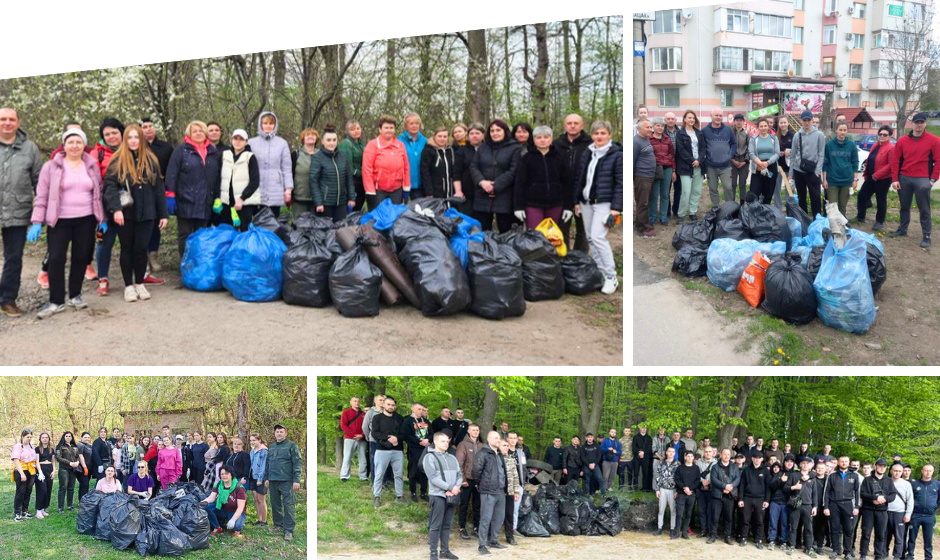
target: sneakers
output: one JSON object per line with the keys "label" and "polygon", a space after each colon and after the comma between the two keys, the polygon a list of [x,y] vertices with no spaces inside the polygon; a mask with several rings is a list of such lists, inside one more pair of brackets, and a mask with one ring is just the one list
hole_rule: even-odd
{"label": "sneakers", "polygon": [[926,236],[925,234],[921,243],[920,242],[920,247],[923,248],[929,248],[931,245],[931,237],[928,233]]}
{"label": "sneakers", "polygon": [[254,526],[267,526],[267,522],[260,521],[256,521],[254,524]]}
{"label": "sneakers", "polygon": [[831,560],[836,560],[839,556],[840,554],[837,552],[832,552],[829,557],[830,559]]}
{"label": "sneakers", "polygon": [[650,238],[656,236],[655,231],[651,228],[647,228],[647,229],[643,231],[638,234],[642,237]]}
{"label": "sneakers", "polygon": [[670,539],[677,539],[679,538],[679,534],[678,531],[674,530],[670,531]]}
{"label": "sneakers", "polygon": [[378,508],[381,504],[381,500],[380,497],[376,496],[373,500],[374,507]]}
{"label": "sneakers", "polygon": [[653,535],[656,536],[660,536],[662,533],[662,528],[658,528],[658,529],[654,531]]}
{"label": "sneakers", "polygon": [[717,539],[714,537],[709,537],[707,541],[705,542],[708,544],[713,544],[715,543]]}
{"label": "sneakers", "polygon": [[219,527],[210,532],[210,536],[222,534],[224,530],[223,529],[222,527]]}
{"label": "sneakers", "polygon": [[158,259],[157,252],[150,252],[148,256],[148,260],[149,266],[151,271],[156,272],[161,272],[163,267],[159,264]]}
{"label": "sneakers", "polygon": [[504,549],[508,548],[508,547],[498,542],[494,542],[489,544],[489,547],[496,549]]}
{"label": "sneakers", "polygon": [[816,551],[813,549],[808,549],[806,552],[807,555],[811,558],[816,558],[817,556]]}
{"label": "sneakers", "polygon": [[110,285],[108,279],[100,279],[98,282],[98,286],[96,292],[98,296],[104,297],[109,295],[109,289]]}
{"label": "sneakers", "polygon": [[29,519],[33,517],[28,511],[24,511],[22,515],[24,519]]}
{"label": "sneakers", "polygon": [[[272,525],[270,529],[270,532],[274,533],[278,533],[283,532],[283,528],[281,526],[273,525]],[[378,499],[378,497],[375,498]]]}
{"label": "sneakers", "polygon": [[396,504],[404,504],[406,503],[404,497],[402,496],[397,496],[396,500],[395,501]]}
{"label": "sneakers", "polygon": [[470,537],[465,528],[461,528],[459,534],[460,534],[460,538],[466,540],[470,540]]}
{"label": "sneakers", "polygon": [[686,540],[691,540],[691,538],[689,534],[687,533],[682,533],[682,538]]}
{"label": "sneakers", "polygon": [[411,494],[411,499],[412,503],[418,503],[418,499],[416,494],[414,493]]}
{"label": "sneakers", "polygon": [[38,276],[37,280],[42,289],[49,289],[48,273],[41,270]]}
{"label": "sneakers", "polygon": [[908,235],[906,231],[897,230],[887,235],[890,238],[894,238],[903,237]]}
{"label": "sneakers", "polygon": [[775,543],[774,542],[770,542],[767,547],[768,551],[773,551],[775,547]]}
{"label": "sneakers", "polygon": [[[65,311],[66,307],[64,304],[54,304],[51,302],[47,302],[40,310],[36,316],[40,319],[45,319],[59,313]],[[25,514],[24,517],[32,517],[27,514]]]}
{"label": "sneakers", "polygon": [[872,227],[873,232],[874,231],[880,231],[884,229],[884,225],[882,222],[878,222],[876,221]]}
{"label": "sneakers", "polygon": [[16,514],[14,520],[15,522],[19,522],[23,521],[24,518],[19,514]]}
{"label": "sneakers", "polygon": [[508,536],[506,541],[508,545],[516,546],[517,544],[513,536]]}
{"label": "sneakers", "polygon": [[84,301],[81,295],[74,298],[67,299],[65,304],[69,307],[73,307],[77,310],[88,308],[88,304]]}
{"label": "sneakers", "polygon": [[24,312],[14,303],[7,303],[0,306],[0,312],[12,318],[17,318],[22,316]]}
{"label": "sneakers", "polygon": [[65,512],[66,511],[62,508],[59,508],[58,511],[60,514],[64,514]]}
{"label": "sneakers", "polygon": [[233,534],[234,537],[238,537],[239,538],[243,537],[243,536],[240,531],[234,531]]}
{"label": "sneakers", "polygon": [[483,555],[489,555],[492,553],[485,546],[483,547],[479,547],[478,550],[478,554]]}
{"label": "sneakers", "polygon": [[129,303],[138,301],[138,295],[135,287],[132,285],[126,287],[124,293],[124,301]]}
{"label": "sneakers", "polygon": [[724,542],[728,545],[734,545],[730,536],[725,536],[724,538]]}
{"label": "sneakers", "polygon": [[150,300],[151,296],[143,284],[134,286],[136,293],[139,300],[143,301]]}
{"label": "sneakers", "polygon": [[615,293],[619,285],[619,280],[615,276],[606,278],[601,290],[602,294],[609,295]]}
{"label": "sneakers", "polygon": [[97,275],[96,270],[90,263],[86,268],[85,276],[85,280],[90,281],[97,279]]}
{"label": "sneakers", "polygon": [[448,550],[448,551],[441,552],[439,558],[443,560],[459,560],[459,558],[458,557]]}
{"label": "sneakers", "polygon": [[293,540],[292,533],[289,532],[285,532],[284,536],[284,540],[290,542]]}
{"label": "sneakers", "polygon": [[[758,540],[756,543],[756,548],[760,550],[763,550],[764,548],[762,541]],[[772,549],[772,544],[771,547]]]}
{"label": "sneakers", "polygon": [[160,285],[165,284],[165,280],[163,279],[152,276],[149,272],[144,276],[143,284]]}

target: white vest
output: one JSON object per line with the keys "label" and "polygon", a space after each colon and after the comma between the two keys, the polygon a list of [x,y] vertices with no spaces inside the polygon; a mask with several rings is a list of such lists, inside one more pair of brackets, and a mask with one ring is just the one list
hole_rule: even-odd
{"label": "white vest", "polygon": [[[229,185],[231,184],[235,197],[239,198],[242,193],[248,186],[250,180],[249,167],[249,162],[253,155],[250,151],[243,152],[238,161],[234,161],[234,153],[230,150],[225,150],[222,156],[221,181],[220,197],[224,205],[232,206],[234,202],[229,200]],[[243,204],[248,205],[261,205],[260,187]]]}

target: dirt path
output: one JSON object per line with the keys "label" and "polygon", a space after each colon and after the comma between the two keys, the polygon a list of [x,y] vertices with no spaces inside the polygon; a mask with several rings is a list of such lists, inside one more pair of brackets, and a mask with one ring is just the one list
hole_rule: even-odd
{"label": "dirt path", "polygon": [[[35,281],[45,247],[30,247],[24,260],[23,283],[19,304],[32,312],[16,320],[0,315],[0,363],[7,365],[520,365],[623,365],[623,288],[614,295],[566,296],[556,301],[528,303],[524,317],[494,323],[467,313],[436,319],[425,318],[411,306],[383,307],[378,318],[346,319],[333,308],[316,309],[286,305],[283,301],[259,304],[239,302],[226,292],[199,293],[179,288],[178,273],[163,273],[168,284],[151,288],[152,301],[125,304],[116,247],[112,267],[112,293],[106,299],[94,295],[94,282],[85,282],[84,296],[91,308],[78,312],[70,309],[45,321],[36,320],[35,312],[48,296]],[[622,234],[611,242],[617,248],[622,248]]]}

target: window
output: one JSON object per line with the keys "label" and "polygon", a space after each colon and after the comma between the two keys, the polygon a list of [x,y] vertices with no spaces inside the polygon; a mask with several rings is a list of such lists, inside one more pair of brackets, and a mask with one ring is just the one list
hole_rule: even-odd
{"label": "window", "polygon": [[862,75],[862,64],[850,64],[850,73],[849,77],[852,79],[861,79]]}
{"label": "window", "polygon": [[795,60],[794,63],[794,76],[802,76],[802,65],[803,61],[801,60]]}
{"label": "window", "polygon": [[727,18],[725,30],[738,32],[749,33],[748,22],[748,12],[744,11],[727,9]]}
{"label": "window", "polygon": [[848,107],[861,107],[861,93],[849,93],[848,100]]}
{"label": "window", "polygon": [[921,4],[912,3],[914,4],[909,4],[909,10],[910,18],[914,20],[924,20],[924,6]]}
{"label": "window", "polygon": [[793,40],[794,44],[803,44],[803,33],[804,27],[793,27]]}
{"label": "window", "polygon": [[681,33],[682,29],[681,18],[681,10],[664,10],[655,12],[655,19],[653,23],[653,33]]}
{"label": "window", "polygon": [[878,108],[884,108],[884,93],[876,93],[875,100],[875,107]]}
{"label": "window", "polygon": [[782,72],[786,72],[789,68],[791,57],[791,53],[759,50],[752,50],[753,70],[757,71]]}
{"label": "window", "polygon": [[679,90],[678,88],[659,88],[659,107],[677,107],[680,105]]}
{"label": "window", "polygon": [[823,59],[822,70],[822,75],[832,77],[834,74],[834,57],[827,57]]}
{"label": "window", "polygon": [[745,62],[745,49],[733,47],[716,47],[714,50],[714,65],[713,67],[715,71],[722,70],[742,71],[747,69]]}
{"label": "window", "polygon": [[872,33],[872,48],[879,48],[883,45],[881,45],[882,37],[881,32],[876,32]]}
{"label": "window", "polygon": [[865,11],[866,5],[859,3],[853,3],[854,10],[853,17],[861,19],[865,19]]}
{"label": "window", "polygon": [[838,9],[837,2],[838,4],[837,0],[826,0],[826,4],[829,12],[836,12]]}
{"label": "window", "polygon": [[721,97],[721,107],[733,107],[734,89],[720,89]]}
{"label": "window", "polygon": [[787,37],[791,37],[792,18],[765,14],[755,14],[755,34]]}
{"label": "window", "polygon": [[804,0],[794,0],[794,10],[804,10]]}
{"label": "window", "polygon": [[870,77],[874,79],[880,77],[880,61],[871,61],[870,66]]}
{"label": "window", "polygon": [[824,26],[824,45],[831,45],[836,43],[836,30],[837,26],[833,25]]}
{"label": "window", "polygon": [[653,61],[653,71],[682,70],[681,48],[677,47],[670,47],[666,48],[655,48],[651,49]]}
{"label": "window", "polygon": [[864,34],[853,34],[853,48],[858,49],[864,49]]}

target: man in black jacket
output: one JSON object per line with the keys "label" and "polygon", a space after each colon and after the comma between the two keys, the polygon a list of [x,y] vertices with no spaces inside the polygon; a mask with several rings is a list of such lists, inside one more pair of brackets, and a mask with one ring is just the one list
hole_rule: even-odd
{"label": "man in black jacket", "polygon": [[562,453],[563,457],[563,472],[564,476],[562,484],[566,484],[572,480],[579,481],[581,477],[582,463],[581,456],[580,439],[577,435],[571,439],[572,444],[564,448]]}
{"label": "man in black jacket", "polygon": [[[401,437],[403,418],[396,413],[397,403],[393,397],[385,396],[382,413],[376,414],[371,418],[370,434],[376,443],[376,451],[374,457],[374,473],[385,473],[390,464],[394,475],[394,482],[397,499],[397,503],[404,503],[403,496],[403,447]],[[381,492],[384,486],[384,476],[374,476],[373,485],[374,505],[378,508],[381,504]]]}
{"label": "man in black jacket", "polygon": [[449,435],[452,441],[454,435],[451,426],[451,411],[447,406],[441,409],[441,416],[436,419],[431,423],[429,432],[428,433],[428,439],[433,441],[433,434],[441,431],[448,430],[451,432]]}
{"label": "man in black jacket", "polygon": [[585,445],[581,449],[581,459],[583,467],[584,479],[584,492],[589,495],[593,495],[595,491],[599,489],[604,497],[606,497],[606,490],[601,472],[601,464],[602,456],[599,443],[595,441],[593,433],[587,433]]}
{"label": "man in black jacket", "polygon": [[[633,474],[634,477],[638,476],[639,472],[642,472],[643,479],[642,490],[652,492],[652,438],[648,435],[646,426],[642,424],[639,428],[639,433],[634,437],[632,448],[636,467]],[[633,479],[631,486],[636,488],[636,479]]]}
{"label": "man in black jacket", "polygon": [[[565,117],[564,126],[565,132],[557,137],[553,142],[553,146],[564,156],[572,183],[569,188],[574,191],[573,182],[575,178],[574,170],[578,168],[583,154],[593,143],[592,139],[584,130],[584,120],[579,114],[570,114]],[[575,219],[576,223],[576,236],[574,250],[588,252],[589,248],[582,218],[578,215]],[[565,244],[570,247],[570,220],[559,225],[563,232]]]}
{"label": "man in black jacket", "polygon": [[481,497],[481,510],[479,530],[478,550],[480,554],[491,554],[487,547],[502,549],[507,547],[497,541],[499,532],[504,521],[508,482],[505,464],[500,455],[498,450],[501,439],[500,434],[494,430],[487,434],[487,444],[475,455],[472,473]]}
{"label": "man in black jacket", "polygon": [[412,503],[418,503],[417,492],[418,486],[420,486],[422,500],[428,501],[428,480],[425,474],[418,468],[424,450],[430,443],[429,435],[430,421],[424,414],[425,408],[422,403],[414,403],[411,409],[413,413],[403,421],[401,438],[408,444],[408,477]]}
{"label": "man in black jacket", "polygon": [[[789,546],[789,530],[796,531],[795,527],[789,527],[789,516],[787,510],[787,505],[790,498],[792,481],[800,474],[793,469],[795,459],[792,454],[785,454],[780,469],[773,476],[770,482],[771,494],[769,502],[769,512],[768,549],[772,551],[777,541],[778,537],[786,552],[790,553]],[[771,464],[770,469],[772,474],[778,469]],[[769,456],[765,451],[765,457]]]}
{"label": "man in black jacket", "polygon": [[448,423],[453,435],[451,442],[454,447],[460,446],[459,445],[467,435],[471,421],[465,419],[463,409],[458,408],[455,412],[455,418],[451,419]]}
{"label": "man in black jacket", "polygon": [[683,463],[678,467],[675,475],[676,485],[675,489],[678,527],[678,534],[684,539],[689,540],[689,530],[696,498],[696,493],[701,486],[701,469],[694,463],[695,453],[690,450],[685,450]]}
{"label": "man in black jacket", "polygon": [[862,560],[867,557],[871,540],[872,529],[874,531],[874,554],[876,558],[882,559],[887,556],[887,548],[888,504],[894,501],[897,493],[892,480],[886,474],[888,464],[886,459],[880,458],[876,461],[874,472],[862,481],[860,492],[862,506],[861,511],[861,537],[859,550]]}
{"label": "man in black jacket", "polygon": [[854,557],[852,534],[855,518],[859,512],[861,483],[861,477],[859,473],[849,471],[849,456],[841,456],[838,461],[838,469],[827,477],[823,498],[824,515],[828,516],[831,527],[832,553],[829,557],[834,560],[844,551],[847,558]]}
{"label": "man in black jacket", "polygon": [[763,549],[764,529],[764,511],[768,508],[771,494],[770,487],[770,473],[763,464],[763,452],[755,448],[751,450],[751,464],[746,467],[741,475],[741,479],[738,505],[742,508],[743,518],[740,546],[746,546],[748,537],[750,533],[750,525],[753,520],[755,527],[755,544],[758,549]]}
{"label": "man in black jacket", "polygon": [[790,527],[788,550],[796,549],[800,526],[802,526],[802,540],[803,552],[812,558],[817,557],[813,547],[813,518],[817,513],[817,505],[821,492],[821,485],[812,470],[813,458],[805,454],[801,459],[800,466],[800,471],[794,473],[793,477],[788,482],[791,495],[798,494],[801,502],[800,507],[791,510],[789,523]]}
{"label": "man in black jacket", "polygon": [[814,524],[813,529],[815,544],[815,553],[822,555],[824,542],[829,538],[829,517],[823,514],[823,504],[828,472],[828,468],[825,461],[820,461],[815,464],[816,482],[819,487],[816,506],[817,510],[817,514],[814,518]]}
{"label": "man in black jacket", "polygon": [[551,447],[547,448],[544,457],[544,462],[552,466],[553,470],[553,478],[556,484],[562,484],[562,480],[564,465],[564,450],[561,445],[562,441],[560,436],[555,436]]}
{"label": "man in black jacket", "polygon": [[733,509],[741,479],[741,474],[736,464],[731,461],[731,449],[725,448],[721,452],[719,461],[712,465],[710,477],[710,497],[712,501],[710,508],[712,519],[710,527],[711,533],[707,543],[711,544],[716,541],[719,520],[724,522],[724,540],[726,544],[732,545],[731,536],[733,528]]}
{"label": "man in black jacket", "polygon": [[[157,138],[156,130],[153,121],[150,117],[143,117],[140,124],[145,138],[151,150],[157,158],[160,168],[161,176],[165,177],[174,148],[171,144],[163,140]],[[160,220],[154,220],[154,227],[148,249],[149,255],[149,264],[152,272],[159,272],[162,268],[157,262],[157,255],[161,239],[161,231],[158,226]]]}

